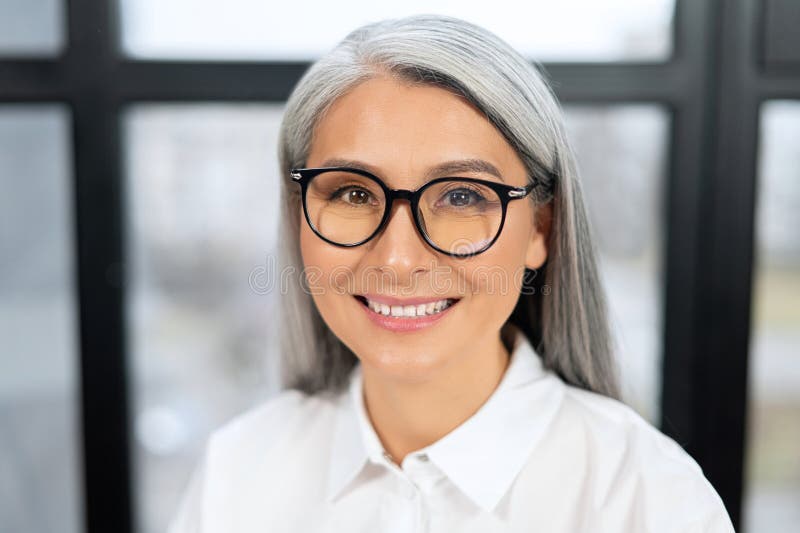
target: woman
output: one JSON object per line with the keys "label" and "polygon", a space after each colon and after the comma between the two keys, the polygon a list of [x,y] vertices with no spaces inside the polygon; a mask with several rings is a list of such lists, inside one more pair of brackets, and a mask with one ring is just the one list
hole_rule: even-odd
{"label": "woman", "polygon": [[305,73],[288,101],[280,135],[283,273],[301,273],[282,300],[283,392],[215,432],[169,531],[173,532],[362,531],[733,532],[723,504],[694,461],[675,443],[621,403],[603,296],[576,172],[557,102],[543,78],[527,60],[486,30],[458,19],[427,15],[370,24],[356,30]]}

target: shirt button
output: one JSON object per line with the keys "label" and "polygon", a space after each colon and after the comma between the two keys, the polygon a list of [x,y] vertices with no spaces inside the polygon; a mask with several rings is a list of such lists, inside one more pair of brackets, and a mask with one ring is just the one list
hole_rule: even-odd
{"label": "shirt button", "polygon": [[420,461],[424,462],[428,462],[429,460],[428,454],[422,453],[417,456]]}

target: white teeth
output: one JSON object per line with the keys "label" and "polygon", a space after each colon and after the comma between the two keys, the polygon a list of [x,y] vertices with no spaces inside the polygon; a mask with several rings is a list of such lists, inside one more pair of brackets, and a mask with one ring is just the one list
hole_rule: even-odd
{"label": "white teeth", "polygon": [[455,301],[447,299],[440,300],[423,304],[407,305],[390,305],[366,299],[368,307],[375,312],[385,316],[402,317],[419,317],[438,313],[448,308]]}

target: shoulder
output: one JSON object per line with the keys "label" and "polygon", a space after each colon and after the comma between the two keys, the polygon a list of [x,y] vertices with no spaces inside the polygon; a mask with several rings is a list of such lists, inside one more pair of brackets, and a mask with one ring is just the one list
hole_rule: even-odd
{"label": "shoulder", "polygon": [[315,432],[324,432],[332,421],[335,405],[334,401],[328,397],[311,395],[289,388],[239,414],[215,430],[209,438],[208,445],[209,453],[218,458],[222,456],[242,459],[248,457],[248,451],[263,456],[265,451],[276,450],[283,446],[295,446],[299,435],[308,435]]}
{"label": "shoulder", "polygon": [[325,445],[335,418],[336,397],[307,395],[295,390],[284,390],[267,400],[236,416],[213,432],[206,441],[204,453],[168,531],[172,533],[203,531],[230,531],[258,523],[267,523],[279,512],[288,513],[286,506],[276,511],[278,501],[303,501],[296,494],[310,494],[318,484],[314,468],[327,460]]}
{"label": "shoulder", "polygon": [[[597,507],[607,511],[617,508],[627,510],[628,520],[642,520],[637,525],[642,531],[702,531],[727,532],[733,529],[721,498],[707,479],[698,463],[672,438],[664,434],[622,401],[566,384],[559,423],[570,424],[569,437],[581,441],[580,447],[592,472],[592,488]],[[616,516],[612,511],[606,516]]]}
{"label": "shoulder", "polygon": [[565,385],[565,390],[563,411],[565,415],[579,420],[583,428],[593,439],[597,451],[602,452],[610,450],[624,450],[629,454],[634,453],[649,456],[655,455],[660,459],[681,465],[681,469],[695,474],[702,474],[700,467],[676,441],[659,430],[629,406],[621,401],[593,392],[569,385]]}
{"label": "shoulder", "polygon": [[208,440],[205,461],[205,486],[207,503],[215,508],[217,516],[248,515],[263,507],[264,497],[273,502],[281,501],[291,494],[311,493],[330,461],[330,451],[328,447],[336,422],[336,404],[330,396],[307,395],[296,390],[287,390],[233,418],[215,431]]}

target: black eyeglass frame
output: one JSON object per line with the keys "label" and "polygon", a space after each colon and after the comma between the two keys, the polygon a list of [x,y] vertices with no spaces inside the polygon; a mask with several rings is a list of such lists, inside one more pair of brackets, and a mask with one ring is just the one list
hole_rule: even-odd
{"label": "black eyeglass frame", "polygon": [[[437,251],[449,256],[461,258],[477,255],[489,249],[499,237],[504,227],[508,202],[527,197],[536,187],[545,185],[538,179],[527,185],[520,187],[477,178],[461,177],[441,177],[433,179],[415,190],[399,189],[391,189],[378,177],[363,169],[347,167],[320,167],[318,168],[299,168],[291,169],[290,178],[301,186],[301,196],[303,209],[306,221],[314,233],[324,241],[337,246],[349,248],[359,246],[371,240],[383,230],[387,224],[394,200],[405,200],[409,201],[416,229],[428,245]],[[489,243],[479,250],[461,254],[439,248],[423,229],[418,208],[420,198],[426,189],[435,184],[450,181],[458,181],[476,183],[487,187],[497,193],[501,203],[501,221],[495,236]],[[375,231],[364,239],[356,243],[345,244],[329,240],[317,230],[311,220],[306,202],[308,186],[314,177],[329,171],[344,171],[359,174],[375,182],[383,191],[386,201],[383,216]]]}

